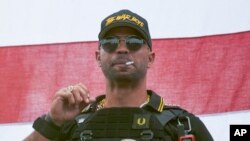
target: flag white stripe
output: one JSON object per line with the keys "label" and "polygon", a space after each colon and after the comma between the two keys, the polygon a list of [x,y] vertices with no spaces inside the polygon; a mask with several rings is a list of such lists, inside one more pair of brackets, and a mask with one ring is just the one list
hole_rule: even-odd
{"label": "flag white stripe", "polygon": [[90,41],[97,40],[97,35],[100,28],[100,23],[103,18],[112,13],[123,8],[131,9],[133,11],[143,16],[148,20],[151,33],[153,38],[189,37],[230,33],[250,30],[250,0],[239,0],[235,1],[229,0],[210,0],[202,1],[198,0],[180,1],[161,0],[147,1],[140,2],[142,1],[127,0],[126,2],[122,2],[115,0],[102,1],[96,0],[90,0],[86,1],[80,0],[76,0],[72,1],[68,0],[52,0],[35,1],[25,0],[21,1],[17,0],[7,0],[3,1],[0,1],[0,15],[1,19],[0,26],[0,46],[38,44],[83,41]]}

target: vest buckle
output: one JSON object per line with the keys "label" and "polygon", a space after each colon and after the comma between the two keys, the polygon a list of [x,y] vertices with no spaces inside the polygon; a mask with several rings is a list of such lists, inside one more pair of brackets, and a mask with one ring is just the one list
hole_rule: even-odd
{"label": "vest buckle", "polygon": [[81,132],[80,135],[80,140],[83,141],[88,141],[92,140],[92,136],[93,134],[91,130],[85,130]]}
{"label": "vest buckle", "polygon": [[144,141],[148,141],[152,140],[154,135],[152,131],[150,130],[145,130],[143,131],[142,131],[140,135],[141,135],[141,140]]}

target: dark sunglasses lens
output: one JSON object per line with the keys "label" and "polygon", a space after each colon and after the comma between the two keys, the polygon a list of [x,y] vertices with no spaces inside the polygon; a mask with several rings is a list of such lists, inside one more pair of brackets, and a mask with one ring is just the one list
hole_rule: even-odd
{"label": "dark sunglasses lens", "polygon": [[107,52],[111,52],[115,51],[119,43],[119,40],[117,38],[113,37],[109,37],[109,38],[102,39],[100,42],[103,49]]}
{"label": "dark sunglasses lens", "polygon": [[144,43],[144,40],[140,38],[135,36],[130,36],[132,37],[127,37],[126,41],[126,45],[129,50],[132,51],[136,51],[140,49]]}

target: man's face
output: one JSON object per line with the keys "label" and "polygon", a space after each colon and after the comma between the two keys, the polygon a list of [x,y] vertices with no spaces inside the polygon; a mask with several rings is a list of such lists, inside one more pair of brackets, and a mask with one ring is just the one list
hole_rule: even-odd
{"label": "man's face", "polygon": [[[150,51],[150,50],[147,44],[145,43],[140,46],[135,46],[139,49],[135,50],[134,50],[133,46],[127,47],[131,44],[126,43],[125,39],[126,40],[130,40],[130,36],[133,39],[139,37],[138,39],[142,39],[142,37],[134,29],[127,27],[121,27],[117,28],[113,28],[105,35],[104,39],[109,39],[114,37],[117,39],[119,39],[119,43],[117,44],[116,48],[111,50],[111,51],[106,48],[110,49],[111,45],[106,46],[105,45],[106,49],[104,49],[104,44],[103,46],[101,45],[99,50],[96,53],[96,58],[106,78],[110,80],[126,81],[134,81],[139,80],[145,76],[148,68],[150,67],[154,60],[154,53]],[[126,63],[132,61],[135,63],[128,65]],[[131,36],[134,35],[136,36]]]}

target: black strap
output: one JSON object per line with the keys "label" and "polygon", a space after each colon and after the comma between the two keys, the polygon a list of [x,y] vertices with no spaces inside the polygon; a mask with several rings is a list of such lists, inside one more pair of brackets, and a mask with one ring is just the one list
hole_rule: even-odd
{"label": "black strap", "polygon": [[44,116],[37,118],[34,123],[33,126],[34,129],[45,137],[51,140],[53,140],[57,138],[60,132],[60,127],[59,127],[52,123],[45,120],[45,116],[47,115],[44,115]]}
{"label": "black strap", "polygon": [[160,113],[155,113],[151,112],[152,114],[156,116],[158,120],[161,124],[163,126],[164,126],[171,120],[180,116],[181,114],[182,116],[185,112],[186,111],[176,106],[173,107],[169,106],[165,106],[162,112]]}

